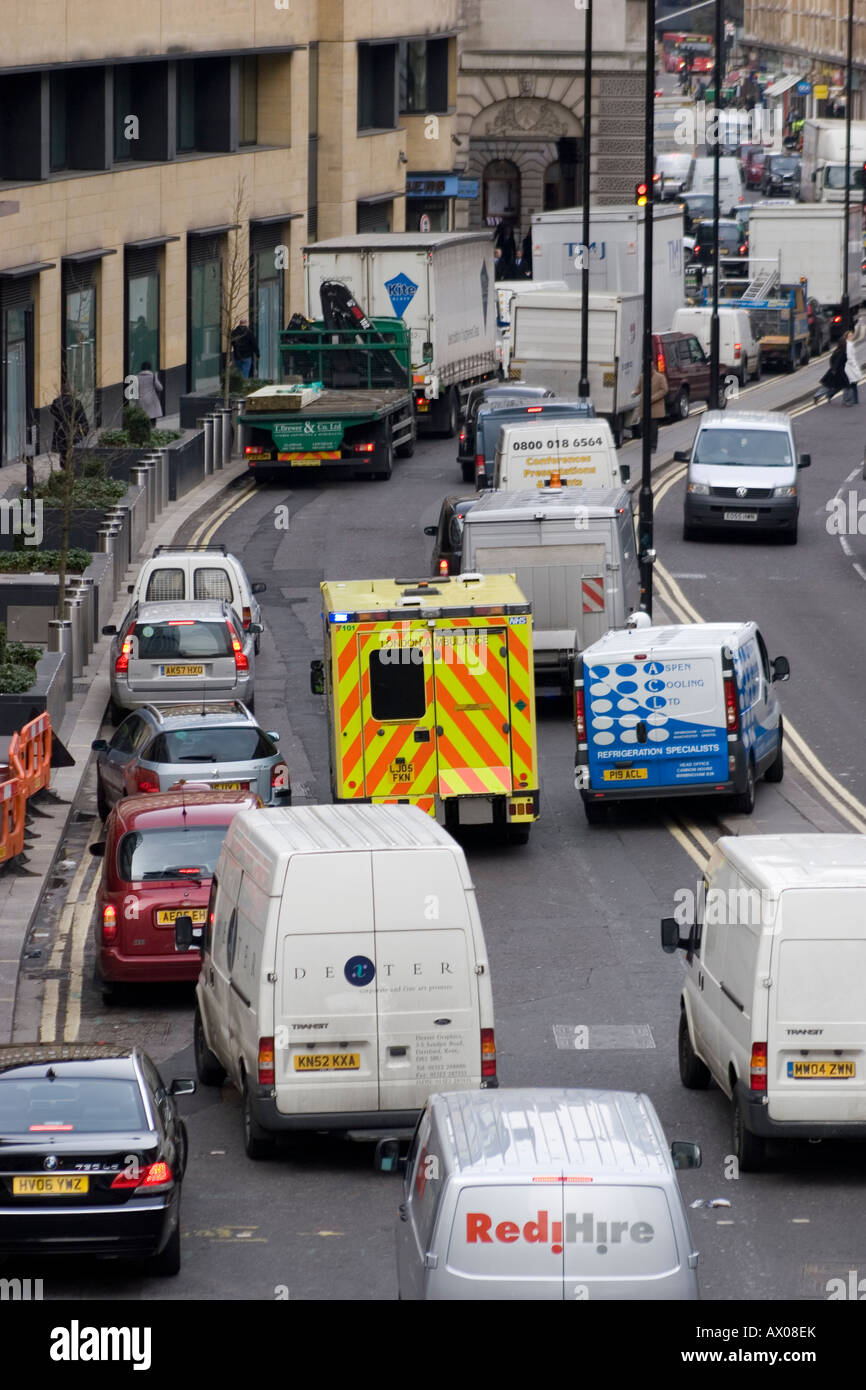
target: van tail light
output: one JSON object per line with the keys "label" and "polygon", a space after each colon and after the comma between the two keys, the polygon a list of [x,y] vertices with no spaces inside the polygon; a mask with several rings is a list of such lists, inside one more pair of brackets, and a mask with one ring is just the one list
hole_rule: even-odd
{"label": "van tail light", "polygon": [[459,440],[460,444],[465,443],[466,437],[466,431],[462,429],[459,433]]}
{"label": "van tail light", "polygon": [[496,1076],[496,1048],[493,1028],[481,1028],[481,1072],[482,1078],[492,1078]]}
{"label": "van tail light", "polygon": [[284,762],[280,762],[272,766],[271,773],[270,783],[272,791],[278,790],[285,791],[290,789],[290,778],[288,766]]}
{"label": "van tail light", "polygon": [[132,651],[133,641],[131,636],[126,636],[122,643],[120,653],[117,658],[115,664],[115,674],[126,674],[128,671],[129,662]]}
{"label": "van tail light", "polygon": [[585,697],[583,685],[575,688],[575,721],[576,735],[579,742],[585,741],[586,737],[585,708]]}
{"label": "van tail light", "polygon": [[767,1092],[767,1042],[754,1042],[752,1048],[750,1062],[750,1091]]}
{"label": "van tail light", "polygon": [[103,907],[102,918],[102,939],[104,944],[111,944],[115,942],[117,938],[117,915],[115,907],[111,904],[107,904]]}
{"label": "van tail light", "polygon": [[260,1085],[271,1086],[275,1084],[275,1059],[274,1036],[260,1037],[258,1049],[258,1081]]}
{"label": "van tail light", "polygon": [[477,453],[475,459],[476,477],[482,477],[486,471],[486,460],[484,454]]}
{"label": "van tail light", "polygon": [[158,793],[160,789],[159,781],[154,779],[151,773],[140,770],[137,770],[135,776],[136,791],[141,794],[150,793]]}
{"label": "van tail light", "polygon": [[249,662],[247,657],[243,650],[242,644],[232,624],[227,624],[232,646],[237,673],[247,673],[249,670]]}
{"label": "van tail light", "polygon": [[833,324],[837,324],[841,323],[841,315],[836,314],[832,320]]}
{"label": "van tail light", "polygon": [[171,1185],[174,1180],[171,1167],[166,1161],[162,1160],[140,1166],[133,1156],[127,1160],[126,1165],[122,1171],[116,1175],[111,1184],[112,1190],[122,1189],[151,1192]]}
{"label": "van tail light", "polygon": [[449,573],[449,561],[445,558],[439,559],[438,568],[438,572],[440,576],[447,576]]}
{"label": "van tail light", "polygon": [[739,714],[736,685],[733,675],[726,675],[724,679],[724,688],[726,723],[728,733],[733,733],[739,731]]}
{"label": "van tail light", "polygon": [[667,374],[667,369],[665,356],[663,351],[659,350],[656,361],[657,370],[660,374],[665,375]]}
{"label": "van tail light", "polygon": [[245,606],[242,610],[242,615],[243,625],[245,629],[248,629],[252,618],[251,608]]}
{"label": "van tail light", "polygon": [[739,343],[734,343],[734,354],[735,358],[740,358],[742,351],[742,345]]}

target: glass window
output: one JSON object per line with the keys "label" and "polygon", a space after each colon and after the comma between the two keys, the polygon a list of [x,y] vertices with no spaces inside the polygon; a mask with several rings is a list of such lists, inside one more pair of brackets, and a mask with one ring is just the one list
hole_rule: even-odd
{"label": "glass window", "polygon": [[146,590],[145,601],[159,602],[164,601],[177,601],[186,599],[185,588],[185,578],[183,569],[158,569],[153,571],[148,581]]}
{"label": "glass window", "polygon": [[138,641],[138,659],[223,657],[232,655],[232,648],[227,624],[220,621],[171,620],[161,623],[138,623],[135,628]]}
{"label": "glass window", "polygon": [[401,113],[424,112],[427,108],[427,44],[425,40],[402,41],[399,45],[399,108]]}
{"label": "glass window", "polygon": [[124,882],[141,882],[147,880],[181,880],[199,878],[211,878],[227,831],[227,824],[206,826],[196,826],[188,829],[177,826],[169,828],[129,832],[122,837],[118,846],[117,859],[118,874]]}
{"label": "glass window", "polygon": [[192,390],[204,390],[219,387],[221,363],[221,261],[215,260],[191,267],[190,280],[191,383]]}
{"label": "glass window", "polygon": [[358,129],[393,129],[396,124],[396,109],[395,72],[397,52],[397,44],[358,44]]}
{"label": "glass window", "polygon": [[96,313],[96,290],[94,286],[88,286],[82,289],[68,291],[65,296],[64,307],[64,337],[65,373],[75,396],[80,400],[89,421],[95,421]]}
{"label": "glass window", "polygon": [[230,580],[228,573],[224,569],[212,567],[194,569],[194,591],[193,596],[195,600],[212,600],[234,602]]}
{"label": "glass window", "polygon": [[62,72],[55,72],[50,74],[50,167],[52,171],[66,169],[68,164],[67,74]]}
{"label": "glass window", "polygon": [[258,58],[253,56],[241,58],[239,64],[239,131],[238,136],[240,145],[253,145],[257,143],[257,138]]}
{"label": "glass window", "polygon": [[277,349],[279,333],[283,325],[283,272],[276,269],[274,251],[269,250],[256,254],[253,265],[255,289],[255,318],[256,334],[260,350],[258,372],[260,379],[275,380],[278,374]]}
{"label": "glass window", "polygon": [[149,762],[174,764],[190,762],[242,762],[272,757],[277,750],[271,741],[257,727],[246,725],[208,726],[168,731],[153,741]]}
{"label": "glass window", "polygon": [[696,364],[704,364],[707,360],[703,350],[699,342],[696,338],[690,338],[688,344],[691,361]]}
{"label": "glass window", "polygon": [[177,126],[176,145],[178,152],[194,150],[196,146],[196,84],[195,80],[196,70],[194,60],[178,62],[177,69]]}
{"label": "glass window", "polygon": [[699,431],[693,463],[742,466],[790,467],[792,462],[787,432],[783,430],[754,430],[730,428]]}
{"label": "glass window", "polygon": [[19,461],[24,455],[28,414],[27,362],[26,311],[7,309],[3,316],[3,357],[2,374],[3,426],[2,447],[4,463]]}
{"label": "glass window", "polygon": [[124,720],[110,741],[110,747],[115,751],[123,753],[132,752],[134,736],[142,722],[137,715],[133,715]]}
{"label": "glass window", "polygon": [[138,1082],[131,1080],[97,1077],[73,1077],[66,1075],[62,1064],[58,1064],[55,1078],[0,1076],[0,1132],[17,1134],[47,1134],[60,1132],[103,1133],[114,1131],[139,1131],[148,1127]]}
{"label": "glass window", "polygon": [[127,374],[139,373],[143,361],[149,361],[154,371],[158,370],[159,362],[159,276],[155,273],[129,278],[127,285],[127,311],[128,335]]}
{"label": "glass window", "polygon": [[127,137],[127,117],[132,113],[132,76],[130,67],[126,65],[114,67],[114,161],[130,160],[133,156],[133,143]]}
{"label": "glass window", "polygon": [[416,652],[419,659],[421,655],[419,648],[401,648],[397,650],[381,650],[372,652],[369,659],[370,702],[372,717],[380,722],[408,719],[418,719],[424,716],[426,709],[426,694],[424,665],[422,660],[415,660]]}

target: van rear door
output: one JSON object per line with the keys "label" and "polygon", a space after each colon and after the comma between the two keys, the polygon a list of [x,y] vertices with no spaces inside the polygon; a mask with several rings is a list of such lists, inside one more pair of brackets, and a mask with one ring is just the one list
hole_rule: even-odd
{"label": "van rear door", "polygon": [[434,733],[435,702],[433,672],[433,640],[426,626],[411,626],[409,609],[406,623],[361,624],[357,630],[356,645],[360,691],[360,725],[358,733],[363,759],[363,794],[378,801],[412,797],[413,802],[431,811],[436,787],[436,747]]}
{"label": "van rear door", "polygon": [[479,1088],[481,1079],[480,1007],[466,894],[453,853],[444,849],[374,851],[372,857],[376,948],[381,1110],[421,1110],[431,1092]]}
{"label": "van rear door", "polygon": [[664,787],[728,780],[728,755],[720,653],[670,658],[648,652],[646,658],[619,661],[609,665],[594,661],[584,667],[585,693],[588,727],[588,751],[591,785],[599,790],[612,788],[618,782]]}
{"label": "van rear door", "polygon": [[280,909],[274,964],[275,1081],[277,1110],[285,1115],[374,1111],[379,1108],[379,1055],[376,996],[376,965],[370,852],[363,851],[294,854],[289,863]]}
{"label": "van rear door", "polygon": [[484,1299],[534,1301],[563,1299],[564,1258],[563,1253],[563,1185],[561,1171],[540,1176],[537,1183],[526,1182],[463,1186],[458,1195],[448,1246],[445,1272],[436,1274],[430,1284],[430,1296],[448,1299]]}
{"label": "van rear door", "polygon": [[[597,641],[610,627],[606,614],[606,546],[603,540],[587,542],[572,541],[562,544],[543,544],[542,533],[547,522],[527,522],[518,523],[521,537],[528,540],[534,528],[538,543],[480,547],[475,550],[473,564],[482,573],[510,572],[515,574],[520,589],[530,602],[533,610],[533,646],[535,651],[573,649],[576,629],[582,646]],[[504,527],[498,527],[497,534],[501,537]],[[480,527],[474,534],[484,536]]]}
{"label": "van rear door", "polygon": [[831,889],[789,889],[782,892],[773,935],[768,1048],[768,1094],[770,1119],[778,1121],[862,1123],[866,1120],[866,1002],[862,986],[866,975],[866,888],[835,887]]}
{"label": "van rear door", "polygon": [[695,1296],[695,1280],[687,1265],[688,1251],[679,1249],[667,1195],[662,1187],[645,1184],[586,1183],[578,1177],[563,1182],[564,1292],[565,1299],[586,1298],[592,1301],[631,1299],[681,1299]]}
{"label": "van rear door", "polygon": [[453,619],[453,627],[435,631],[436,654],[434,665],[438,790],[441,797],[508,793],[515,789],[512,759],[513,738],[509,681],[509,649],[512,639],[508,626],[496,626],[497,619],[488,620],[480,627],[471,625],[473,619]]}

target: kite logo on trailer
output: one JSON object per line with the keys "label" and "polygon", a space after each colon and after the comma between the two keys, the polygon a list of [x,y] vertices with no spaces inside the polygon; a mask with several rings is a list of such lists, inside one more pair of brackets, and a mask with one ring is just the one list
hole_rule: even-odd
{"label": "kite logo on trailer", "polygon": [[396,318],[402,318],[406,310],[409,306],[418,289],[418,285],[411,281],[412,280],[402,272],[385,283],[385,287],[389,295]]}
{"label": "kite logo on trailer", "polygon": [[514,1243],[521,1239],[533,1244],[550,1244],[551,1253],[562,1254],[564,1225],[564,1243],[596,1244],[597,1253],[606,1255],[609,1245],[620,1245],[626,1236],[636,1244],[647,1244],[654,1238],[654,1228],[647,1222],[609,1221],[597,1221],[591,1212],[584,1213],[579,1223],[576,1213],[566,1213],[564,1222],[550,1220],[548,1211],[538,1211],[536,1220],[527,1222],[522,1227],[515,1221],[500,1221],[491,1234],[492,1218],[486,1214],[469,1212],[466,1219],[466,1243]]}

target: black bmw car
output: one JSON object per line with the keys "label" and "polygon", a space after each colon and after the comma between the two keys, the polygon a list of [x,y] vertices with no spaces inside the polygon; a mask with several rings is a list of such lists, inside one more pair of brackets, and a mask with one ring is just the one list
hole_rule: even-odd
{"label": "black bmw car", "polygon": [[118,1049],[87,1045],[0,1046],[0,1254],[103,1254],[147,1258],[150,1273],[175,1276],[180,1270],[180,1198],[188,1148],[186,1128],[178,1113],[174,1097],[195,1091],[194,1080],[176,1080],[166,1087],[153,1061],[139,1049]]}

